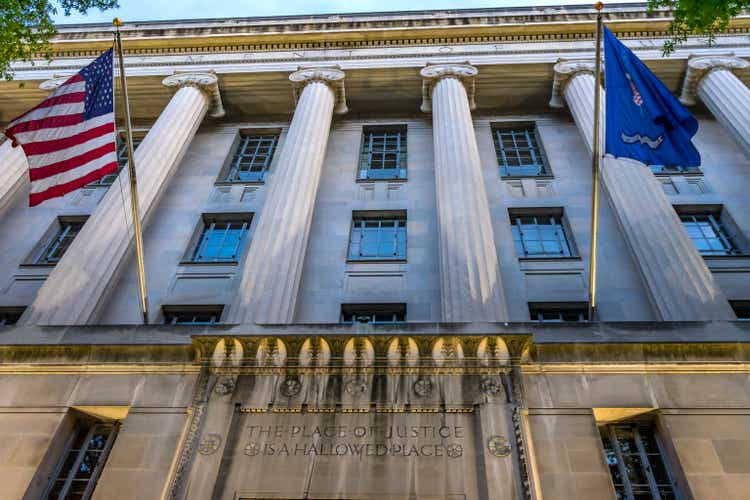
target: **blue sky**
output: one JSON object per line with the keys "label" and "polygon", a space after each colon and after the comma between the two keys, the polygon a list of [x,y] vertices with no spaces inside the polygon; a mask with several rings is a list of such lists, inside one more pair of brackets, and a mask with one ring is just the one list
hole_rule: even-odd
{"label": "blue sky", "polygon": [[[95,22],[109,22],[115,17],[119,17],[125,22],[149,20],[263,16],[358,12],[376,12],[380,11],[504,7],[559,5],[593,4],[593,1],[577,0],[402,0],[287,0],[283,2],[248,0],[119,0],[121,8],[104,12],[93,10],[87,15],[73,15],[66,17],[60,12],[53,20],[59,24]],[[635,3],[642,0],[618,0],[618,3]]]}

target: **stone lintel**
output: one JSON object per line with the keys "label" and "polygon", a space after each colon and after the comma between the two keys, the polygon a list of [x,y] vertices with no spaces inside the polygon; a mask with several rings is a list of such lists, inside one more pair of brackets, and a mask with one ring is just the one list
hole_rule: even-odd
{"label": "stone lintel", "polygon": [[210,100],[209,116],[213,118],[219,118],[225,116],[225,111],[222,101],[218,83],[218,77],[215,72],[211,71],[205,72],[176,72],[172,75],[165,78],[162,82],[163,85],[176,91],[180,88],[187,86],[195,87],[206,93]]}
{"label": "stone lintel", "polygon": [[478,69],[467,62],[465,63],[428,63],[420,72],[422,79],[422,104],[420,109],[426,113],[432,112],[432,91],[437,82],[444,78],[454,78],[460,81],[466,89],[469,105],[471,110],[476,109],[475,92],[475,78],[478,73]]}
{"label": "stone lintel", "polygon": [[745,60],[735,56],[732,52],[727,54],[718,54],[706,56],[691,56],[688,61],[688,66],[682,89],[680,100],[684,105],[694,105],[696,102],[696,97],[698,86],[703,79],[713,71],[723,69],[735,72],[747,68],[750,64]]}
{"label": "stone lintel", "polygon": [[304,88],[308,83],[315,82],[321,82],[330,87],[333,91],[335,96],[334,113],[339,114],[345,114],[348,110],[346,99],[344,80],[345,74],[338,65],[329,67],[311,67],[305,68],[301,67],[296,71],[289,75],[289,79],[292,83],[295,106]]}
{"label": "stone lintel", "polygon": [[595,61],[591,59],[579,60],[568,60],[560,59],[553,68],[554,76],[551,98],[549,104],[551,108],[562,109],[565,105],[564,91],[565,87],[572,77],[580,73],[587,73],[595,76]]}

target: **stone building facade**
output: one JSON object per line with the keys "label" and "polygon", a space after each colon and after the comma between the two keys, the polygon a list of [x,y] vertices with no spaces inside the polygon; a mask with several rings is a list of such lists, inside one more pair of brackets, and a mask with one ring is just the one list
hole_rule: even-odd
{"label": "stone building facade", "polygon": [[[150,308],[149,325],[141,325],[127,198],[127,172],[34,208],[27,207],[26,160],[8,141],[0,145],[0,389],[0,498],[218,499],[743,499],[750,490],[750,316],[750,40],[750,17],[740,15],[713,45],[691,38],[670,57],[660,55],[670,16],[633,5],[607,8],[605,21],[699,117],[700,170],[605,159],[601,172],[599,295],[596,318],[587,317],[594,80],[592,71],[594,11],[588,8],[533,8],[127,23],[122,28],[132,112]],[[26,110],[112,43],[111,26],[61,26],[50,61],[14,64],[15,80],[0,83],[0,124]]]}

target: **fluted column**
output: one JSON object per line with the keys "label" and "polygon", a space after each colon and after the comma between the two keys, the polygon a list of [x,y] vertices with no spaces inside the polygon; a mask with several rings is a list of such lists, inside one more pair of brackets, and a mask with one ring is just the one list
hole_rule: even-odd
{"label": "fluted column", "polygon": [[[109,190],[41,288],[33,304],[27,308],[21,322],[27,324],[86,324],[92,320],[99,305],[105,301],[106,293],[114,287],[118,275],[133,245],[132,219],[127,200],[123,202],[120,189],[113,188]],[[218,92],[218,79],[213,73],[184,73],[165,78],[162,84],[177,91],[135,152],[134,158],[137,171],[138,195],[141,219],[147,221],[160,195],[165,189],[171,176],[179,164],[204,117],[211,108],[211,116],[223,116],[223,110]],[[128,172],[126,168],[120,173],[127,187]]]}
{"label": "fluted column", "polygon": [[423,78],[423,111],[432,112],[439,246],[442,316],[444,322],[506,321],[508,316],[497,256],[488,201],[483,179],[479,154],[471,114],[474,103],[474,78],[478,70],[467,64],[428,65],[420,71]]}
{"label": "fluted column", "polygon": [[736,71],[746,69],[750,64],[745,60],[732,56],[704,56],[691,58],[688,62],[688,68],[682,91],[681,100],[685,105],[693,105],[697,96],[708,108],[717,119],[732,135],[750,158],[750,89],[735,75]]}
{"label": "fluted column", "polygon": [[[608,195],[621,229],[639,268],[652,303],[661,320],[668,321],[734,319],[734,315],[726,299],[700,254],[682,226],[680,219],[648,167],[634,160],[605,157],[601,163],[601,181],[603,189]],[[593,62],[569,61],[555,65],[555,80],[551,105],[559,108],[566,102],[590,154],[592,153],[595,80],[593,73]],[[600,287],[604,290],[608,285],[601,282]]]}
{"label": "fluted column", "polygon": [[297,102],[293,118],[277,163],[277,170],[271,173],[266,200],[246,258],[241,271],[241,281],[234,301],[227,315],[230,323],[262,323],[285,324],[292,323],[312,219],[333,113],[345,113],[344,72],[331,68],[309,68],[294,72],[290,76]]}

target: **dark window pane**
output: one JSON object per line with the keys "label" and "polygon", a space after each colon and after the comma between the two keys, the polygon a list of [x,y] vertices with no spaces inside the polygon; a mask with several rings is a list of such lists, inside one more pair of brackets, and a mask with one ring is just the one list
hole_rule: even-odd
{"label": "dark window pane", "polygon": [[278,135],[241,135],[238,145],[231,160],[229,170],[225,179],[226,182],[260,182],[265,181],[268,169],[273,158],[278,140]]}
{"label": "dark window pane", "polygon": [[352,222],[352,233],[349,248],[349,260],[373,260],[406,259],[406,218],[355,217]]}
{"label": "dark window pane", "polygon": [[498,161],[501,169],[501,176],[507,176],[522,177],[548,175],[547,169],[540,149],[537,143],[534,126],[520,126],[516,128],[495,128],[493,134]]}
{"label": "dark window pane", "polygon": [[406,177],[406,127],[373,127],[363,129],[362,149],[360,156],[359,179],[401,179]]}
{"label": "dark window pane", "polygon": [[58,221],[59,226],[55,233],[47,244],[43,251],[36,261],[37,264],[56,264],[63,256],[83,226],[85,221],[81,220],[69,220],[61,218]]}

